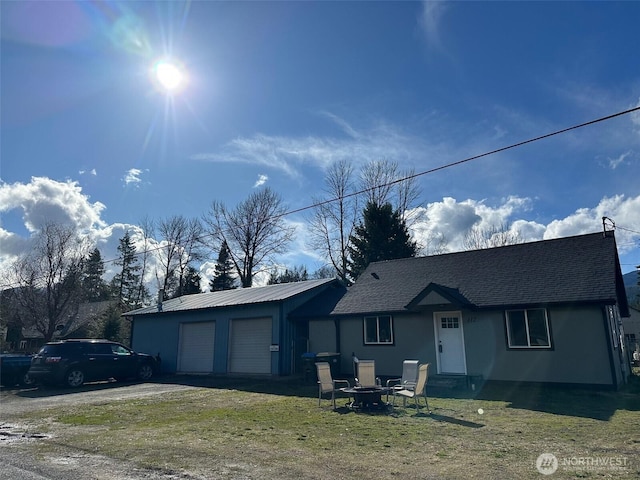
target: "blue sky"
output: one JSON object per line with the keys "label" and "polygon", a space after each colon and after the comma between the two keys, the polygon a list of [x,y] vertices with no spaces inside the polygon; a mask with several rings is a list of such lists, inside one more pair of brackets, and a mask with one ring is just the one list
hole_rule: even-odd
{"label": "blue sky", "polygon": [[[233,206],[264,184],[279,192],[290,210],[308,206],[321,189],[325,170],[333,162],[346,158],[357,167],[371,160],[389,160],[420,172],[640,105],[639,38],[640,2],[1,2],[1,74],[0,266],[28,246],[28,238],[47,218],[72,223],[96,240],[106,260],[114,256],[118,237],[145,217],[201,216],[215,199]],[[624,273],[640,263],[640,116],[638,112],[420,177],[422,222],[413,232],[420,241],[434,234],[444,234],[453,250],[459,249],[465,232],[471,227],[508,223],[528,241],[600,231],[602,215],[614,219]],[[299,228],[290,253],[278,259],[280,265],[306,264],[313,271],[324,263],[307,245],[304,214],[286,217]],[[180,92],[169,94],[159,88],[150,70],[159,58],[172,58],[188,78]]]}

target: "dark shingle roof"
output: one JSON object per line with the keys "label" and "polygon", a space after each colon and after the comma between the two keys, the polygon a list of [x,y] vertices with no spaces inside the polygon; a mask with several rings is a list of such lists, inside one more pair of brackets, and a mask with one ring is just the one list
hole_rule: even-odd
{"label": "dark shingle roof", "polygon": [[448,292],[476,308],[525,305],[588,302],[619,303],[623,315],[628,310],[625,299],[621,298],[620,292],[624,293],[616,245],[611,231],[606,236],[602,233],[590,234],[521,244],[489,249],[372,263],[330,312],[335,315],[407,311],[410,303],[431,284],[441,292]]}
{"label": "dark shingle roof", "polygon": [[[335,279],[319,279],[314,280],[256,287],[188,295],[164,301],[162,305],[162,312],[172,312],[222,307],[229,307],[252,304],[283,301],[308,291],[336,281]],[[158,313],[158,305],[153,305],[122,314],[126,316],[134,316],[147,314]]]}

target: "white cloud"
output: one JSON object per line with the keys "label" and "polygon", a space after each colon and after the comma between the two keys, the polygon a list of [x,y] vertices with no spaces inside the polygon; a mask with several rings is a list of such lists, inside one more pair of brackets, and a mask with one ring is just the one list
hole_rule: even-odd
{"label": "white cloud", "polygon": [[81,170],[77,173],[79,173],[79,175],[83,175],[88,174],[88,175],[97,176],[97,172],[95,168],[92,169],[87,171],[88,170]]}
{"label": "white cloud", "polygon": [[442,38],[440,29],[442,18],[448,6],[442,1],[430,1],[422,1],[422,10],[421,15],[418,20],[418,23],[422,30],[428,45],[431,49],[441,50],[443,49]]}
{"label": "white cloud", "polygon": [[143,181],[140,177],[144,171],[136,168],[132,168],[126,172],[123,178],[123,182],[127,185],[138,185]]}
{"label": "white cloud", "polygon": [[106,207],[100,202],[91,203],[88,196],[82,194],[82,188],[74,181],[59,182],[45,177],[33,177],[28,184],[18,183],[0,185],[0,212],[6,212],[16,209],[21,210],[25,226],[29,232],[37,232],[46,222],[53,222],[77,227],[81,232],[86,232],[98,227],[105,226],[100,217],[102,212]]}
{"label": "white cloud", "polygon": [[258,179],[255,183],[253,187],[254,189],[263,185],[267,182],[269,178],[267,175],[262,174],[260,175],[259,175]]}
{"label": "white cloud", "polygon": [[533,241],[578,235],[602,231],[602,217],[607,217],[615,221],[617,245],[621,254],[628,253],[639,247],[640,235],[636,226],[640,224],[640,195],[633,197],[617,196],[603,198],[594,208],[582,208],[562,219],[553,220],[547,225],[526,218],[526,214],[533,210],[534,201],[528,198],[510,197],[503,200],[499,205],[491,206],[482,201],[470,200],[459,202],[455,199],[446,197],[440,202],[429,203],[426,207],[420,207],[411,212],[416,220],[411,229],[415,239],[423,246],[429,246],[437,236],[444,236],[447,250],[451,252],[463,250],[464,237],[471,227],[475,226],[482,229],[504,225],[509,226],[511,231],[519,234],[523,241]]}
{"label": "white cloud", "polygon": [[625,162],[625,161],[632,153],[631,151],[627,151],[616,158],[607,158],[608,164],[611,169],[614,170],[619,166]]}
{"label": "white cloud", "polygon": [[300,178],[302,174],[301,170],[303,166],[312,165],[324,169],[336,161],[346,159],[357,165],[373,160],[392,159],[406,165],[424,157],[435,150],[449,152],[447,148],[427,145],[424,140],[404,133],[394,126],[384,122],[379,122],[372,126],[358,130],[343,119],[328,112],[319,113],[338,126],[344,135],[331,137],[327,136],[288,137],[257,134],[252,137],[236,138],[224,146],[220,152],[193,154],[191,159],[223,163],[240,163],[260,166],[280,171],[293,178]]}

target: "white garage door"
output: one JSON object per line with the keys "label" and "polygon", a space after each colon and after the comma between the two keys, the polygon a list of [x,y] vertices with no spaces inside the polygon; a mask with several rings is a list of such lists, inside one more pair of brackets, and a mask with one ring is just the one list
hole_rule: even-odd
{"label": "white garage door", "polygon": [[180,329],[180,338],[178,362],[178,371],[182,373],[211,373],[213,369],[215,330],[215,322],[202,322],[200,323],[182,323]]}
{"label": "white garage door", "polygon": [[229,373],[263,373],[267,374],[271,373],[271,355],[270,351],[272,327],[270,318],[260,318],[256,319],[235,319],[231,321]]}

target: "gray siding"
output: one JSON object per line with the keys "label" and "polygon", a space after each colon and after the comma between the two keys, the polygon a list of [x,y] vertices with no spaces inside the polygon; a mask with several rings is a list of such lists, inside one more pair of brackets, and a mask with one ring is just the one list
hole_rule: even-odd
{"label": "gray siding", "polygon": [[[467,371],[468,375],[481,375],[487,380],[589,384],[607,386],[619,384],[619,379],[612,381],[611,359],[608,346],[610,339],[601,307],[554,308],[548,309],[553,348],[549,350],[516,350],[507,348],[504,311],[462,311],[464,328]],[[351,376],[353,371],[351,354],[355,353],[360,359],[376,359],[376,373],[381,376],[400,376],[404,359],[413,359],[432,364],[431,374],[435,374],[437,362],[434,335],[433,312],[428,311],[420,313],[394,315],[394,346],[363,345],[363,317],[344,317],[340,319],[341,357],[341,370],[344,376]],[[310,322],[309,334],[311,345],[330,350],[334,342],[333,321],[318,321]],[[613,350],[614,359],[618,353]]]}
{"label": "gray siding", "polygon": [[168,373],[176,372],[177,366],[180,324],[190,322],[216,321],[213,373],[223,374],[228,372],[229,348],[229,328],[231,319],[270,318],[272,323],[271,345],[279,345],[279,351],[271,351],[271,375],[287,375],[293,373],[297,353],[295,347],[299,325],[287,319],[288,313],[318,293],[315,289],[301,293],[285,301],[243,305],[231,307],[219,307],[200,310],[173,311],[144,314],[134,316],[134,329],[132,339],[132,347],[136,350],[155,355],[159,353],[162,358],[162,371]]}
{"label": "gray siding", "polygon": [[480,375],[489,380],[539,382],[574,383],[605,385],[612,385],[611,363],[607,346],[608,341],[601,308],[557,308],[548,310],[553,346],[552,350],[508,350],[503,312],[481,313],[465,313],[465,336],[468,372],[471,375]]}

